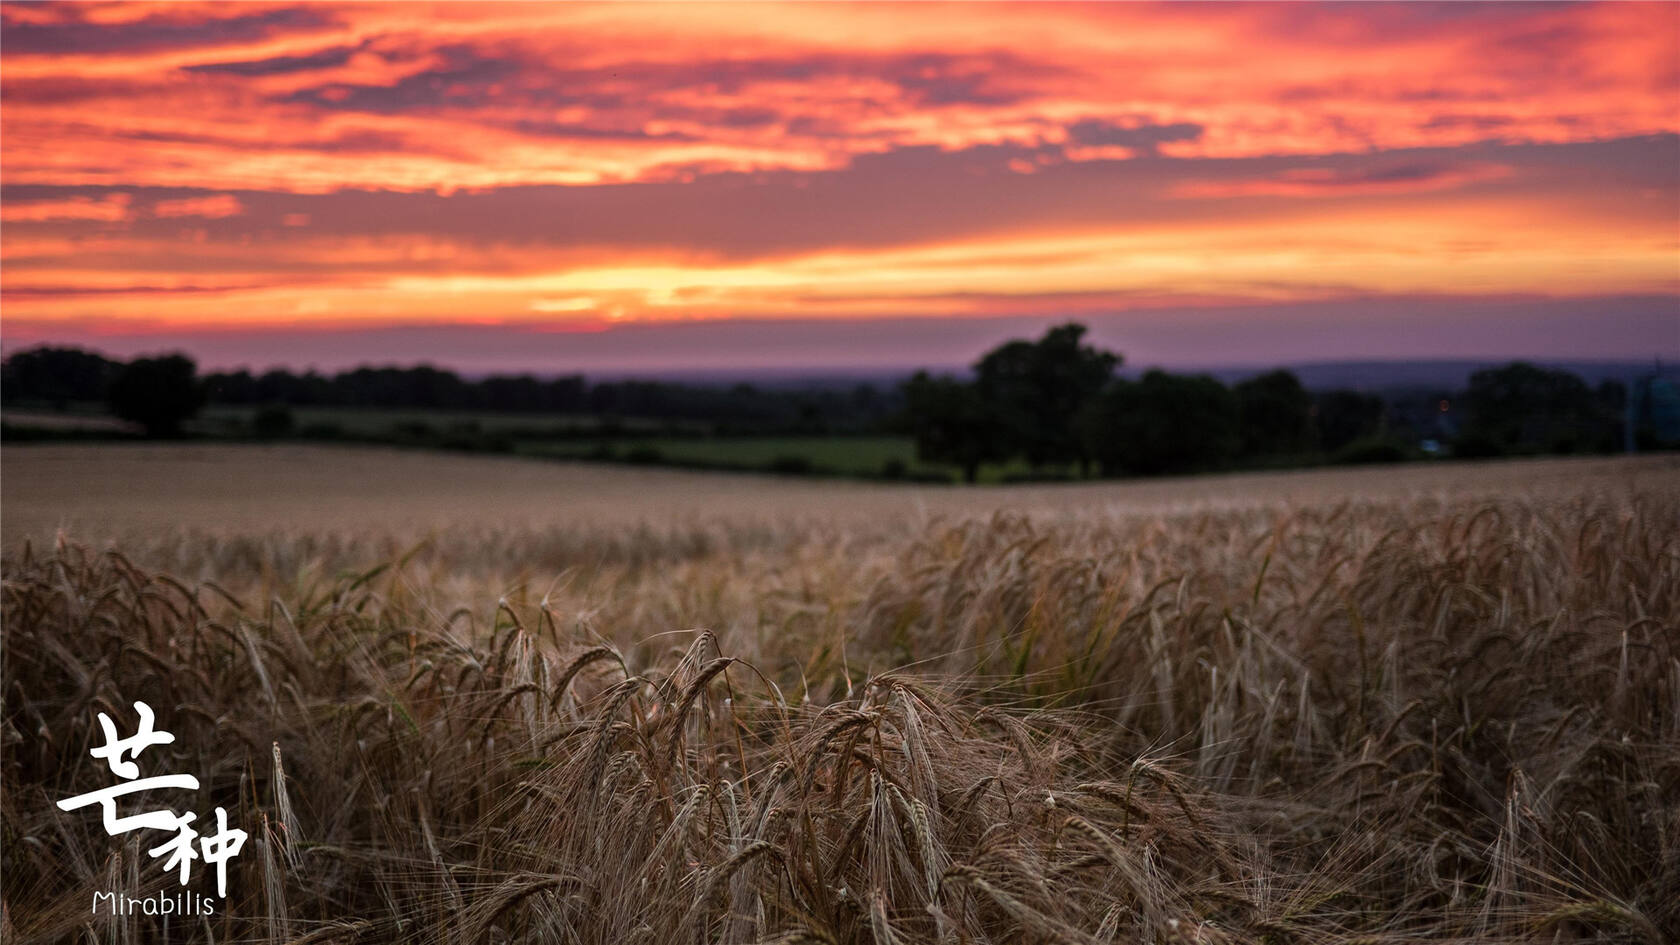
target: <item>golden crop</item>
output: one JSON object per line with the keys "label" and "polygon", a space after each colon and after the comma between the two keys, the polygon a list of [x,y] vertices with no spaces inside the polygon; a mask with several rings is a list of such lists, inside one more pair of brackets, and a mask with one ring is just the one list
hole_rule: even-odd
{"label": "golden crop", "polygon": [[[1028,490],[893,489],[455,460],[430,485],[392,474],[380,509],[350,508],[367,483],[294,490],[223,516],[208,485],[205,515],[189,518],[185,472],[131,488],[132,505],[95,501],[108,470],[81,473],[81,505],[52,506],[48,453],[6,457],[3,929],[5,941],[618,942],[1151,942],[1674,941],[1680,934],[1680,479],[1671,460],[1452,466]],[[167,929],[152,917],[90,918],[91,891],[174,888],[132,835],[125,843],[52,801],[99,785],[99,767],[85,762],[98,710],[119,713],[145,698],[178,741],[152,750],[198,779],[252,834],[218,913]],[[417,463],[344,451],[342,464]],[[55,513],[71,527],[64,540],[41,540]]]}

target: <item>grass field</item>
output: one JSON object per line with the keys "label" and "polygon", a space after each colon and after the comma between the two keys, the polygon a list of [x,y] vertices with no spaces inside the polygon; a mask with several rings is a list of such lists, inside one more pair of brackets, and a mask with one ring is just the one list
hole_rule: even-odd
{"label": "grass field", "polygon": [[954,476],[956,471],[947,467],[918,462],[914,443],[909,437],[881,436],[853,437],[654,437],[544,444],[521,444],[520,451],[532,455],[579,458],[602,455],[621,460],[643,457],[662,462],[762,470],[777,462],[805,463],[812,472],[860,476],[879,476],[890,461],[897,461],[905,472]]}
{"label": "grass field", "polygon": [[[293,406],[288,408],[298,429],[325,426],[332,427],[349,435],[382,436],[416,424],[441,432],[465,428],[490,433],[510,431],[556,431],[564,433],[599,428],[600,417],[591,414],[569,415],[462,410]],[[237,432],[248,428],[259,409],[245,406],[213,405],[204,409],[192,423],[193,428],[209,433]],[[662,422],[636,418],[623,418],[617,421],[630,431],[660,426]]]}
{"label": "grass field", "polygon": [[1680,464],[1673,458],[1450,464],[1009,488],[891,486],[360,449],[356,448],[9,445],[0,457],[5,555],[4,906],[5,941],[163,941],[159,918],[89,919],[92,890],[175,888],[139,838],[107,839],[97,818],[59,812],[53,800],[105,785],[87,750],[101,709],[127,719],[143,697],[178,741],[144,760],[192,772],[251,834],[217,915],[170,926],[169,940],[293,942],[1244,942],[1673,942],[1680,932]]}
{"label": "grass field", "polygon": [[[436,446],[451,439],[497,439],[498,449],[524,456],[761,471],[780,465],[785,471],[865,478],[881,477],[892,463],[899,465],[899,476],[958,479],[961,472],[957,467],[920,461],[911,437],[890,435],[734,436],[707,435],[710,424],[658,421],[634,417],[614,419],[617,432],[610,436],[589,436],[603,426],[600,416],[386,408],[290,407],[294,433],[308,440],[399,442]],[[60,431],[138,433],[140,428],[109,416],[96,404],[76,404],[67,410],[28,409],[4,411],[6,423],[30,431]],[[257,407],[221,405],[206,407],[187,427],[200,436],[242,439],[250,437]],[[1023,460],[982,466],[981,481],[995,483],[1032,472]]]}
{"label": "grass field", "polygon": [[139,425],[127,423],[107,414],[64,411],[8,409],[0,412],[0,422],[13,426],[54,431],[95,431],[136,435],[144,431]]}
{"label": "grass field", "polygon": [[[952,483],[961,481],[962,469],[952,465],[920,461],[912,437],[880,435],[876,436],[674,437],[619,437],[608,440],[517,441],[514,450],[524,455],[580,459],[607,459],[623,462],[755,471],[771,470],[864,478],[905,478]],[[1035,472],[1024,460],[1018,458],[1005,463],[981,464],[977,480],[988,485],[1026,479]],[[1040,476],[1074,477],[1074,468],[1052,465],[1036,472]],[[889,463],[898,466],[896,473],[889,472]]]}
{"label": "grass field", "polygon": [[[319,432],[328,428],[343,437],[391,437],[423,431],[430,437],[464,433],[508,436],[508,449],[523,456],[761,471],[779,465],[789,471],[865,478],[880,477],[892,462],[899,465],[901,475],[957,480],[962,472],[957,467],[919,461],[913,439],[906,436],[705,436],[706,424],[694,424],[693,436],[650,435],[662,423],[634,418],[619,420],[622,432],[610,437],[587,437],[580,434],[600,427],[600,417],[517,414],[491,412],[305,407],[291,409],[297,430]],[[243,434],[249,430],[254,407],[209,407],[193,426],[206,434]],[[992,483],[1031,472],[1022,460],[1004,464],[984,464],[981,480]],[[29,414],[24,420],[46,425],[60,418],[46,414]]]}

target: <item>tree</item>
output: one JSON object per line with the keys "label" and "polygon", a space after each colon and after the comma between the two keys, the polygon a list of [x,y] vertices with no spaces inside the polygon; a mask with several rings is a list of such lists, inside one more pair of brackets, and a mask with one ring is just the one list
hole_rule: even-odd
{"label": "tree", "polygon": [[212,373],[205,376],[201,381],[208,401],[223,404],[249,404],[257,402],[257,380],[246,368],[232,372]]}
{"label": "tree", "polygon": [[455,373],[437,368],[429,364],[421,364],[410,368],[386,367],[364,367],[338,374],[334,381],[348,405],[356,406],[441,408],[446,409],[464,408],[474,406],[466,384]]}
{"label": "tree", "polygon": [[81,349],[47,347],[43,346],[19,352],[8,357],[0,371],[0,386],[7,402],[44,401],[62,409],[73,401],[104,401],[111,380],[121,367],[121,363]]}
{"label": "tree", "polygon": [[1591,389],[1577,376],[1566,371],[1546,369],[1524,362],[1513,362],[1502,367],[1479,370],[1473,374],[1463,400],[1467,411],[1464,440],[1483,444],[1504,453],[1574,452],[1601,447],[1600,441],[1614,438],[1614,426],[1605,418]]}
{"label": "tree", "polygon": [[120,370],[110,384],[108,398],[112,411],[120,418],[141,424],[149,436],[173,436],[179,434],[182,422],[195,414],[204,401],[204,392],[196,377],[196,364],[184,355],[175,354],[153,358],[141,358],[130,362]]}
{"label": "tree", "polygon": [[1381,432],[1383,426],[1384,404],[1380,397],[1351,390],[1333,390],[1321,393],[1315,398],[1314,407],[1318,445],[1326,451],[1333,453],[1353,442],[1375,436]]}
{"label": "tree", "polygon": [[1121,356],[1081,343],[1086,327],[1074,322],[1050,328],[1039,341],[1011,341],[986,353],[975,366],[977,387],[984,406],[994,414],[1000,424],[1004,453],[1023,455],[1034,468],[1053,462],[1078,462],[1083,466],[1091,458],[1079,433],[1077,418],[1108,384],[1122,360]]}
{"label": "tree", "polygon": [[1218,468],[1233,459],[1240,447],[1237,403],[1230,390],[1214,378],[1205,375],[1183,376],[1152,369],[1138,382],[1118,380],[1111,384],[1084,416],[1082,425],[1088,453],[1098,460],[1105,473],[1151,475]]}
{"label": "tree", "polygon": [[1238,383],[1232,388],[1239,410],[1242,455],[1246,456],[1287,455],[1304,453],[1311,448],[1312,430],[1312,398],[1292,372],[1278,369]]}
{"label": "tree", "polygon": [[962,469],[965,481],[975,483],[981,463],[1006,460],[1009,455],[998,419],[982,400],[976,386],[948,377],[932,377],[920,370],[903,387],[906,424],[916,443],[918,457],[924,461],[954,464]]}

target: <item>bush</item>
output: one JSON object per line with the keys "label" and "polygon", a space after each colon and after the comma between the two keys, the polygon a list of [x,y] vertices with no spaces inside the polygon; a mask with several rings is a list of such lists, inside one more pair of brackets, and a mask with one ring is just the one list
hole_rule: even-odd
{"label": "bush", "polygon": [[1458,458],[1493,458],[1505,455],[1505,450],[1490,436],[1475,431],[1460,436],[1453,441],[1453,455]]}
{"label": "bush", "polygon": [[1076,481],[1077,477],[1065,472],[1042,470],[1044,471],[1010,473],[1002,476],[1000,481],[1004,484],[1064,483]]}
{"label": "bush", "polygon": [[512,450],[511,440],[505,438],[474,432],[446,432],[436,444],[442,449],[466,452],[502,452]]}
{"label": "bush", "polygon": [[908,466],[902,459],[894,457],[886,460],[882,465],[880,472],[881,478],[892,480],[903,480],[908,474]]}
{"label": "bush", "polygon": [[1370,437],[1353,441],[1332,454],[1331,461],[1336,464],[1349,465],[1376,464],[1404,462],[1410,458],[1410,453],[1406,447],[1392,440],[1376,437]]}
{"label": "bush", "polygon": [[815,470],[813,463],[808,457],[793,455],[783,455],[774,458],[767,463],[765,469],[770,473],[782,475],[811,475]]}
{"label": "bush", "polygon": [[259,409],[254,416],[251,425],[253,434],[266,440],[289,436],[295,429],[295,419],[290,409],[283,405],[270,405]]}
{"label": "bush", "polygon": [[11,442],[57,442],[68,441],[95,442],[117,440],[138,439],[138,435],[127,431],[96,428],[49,427],[21,424],[0,423],[0,441]]}
{"label": "bush", "polygon": [[419,420],[410,420],[395,423],[391,425],[392,432],[397,438],[407,440],[425,440],[434,438],[437,432],[430,422]]}
{"label": "bush", "polygon": [[630,449],[624,456],[624,460],[629,463],[641,465],[657,465],[665,462],[665,457],[661,450],[652,447],[643,446]]}
{"label": "bush", "polygon": [[338,423],[322,421],[304,425],[299,429],[298,434],[300,438],[322,440],[342,440],[347,438],[347,431]]}

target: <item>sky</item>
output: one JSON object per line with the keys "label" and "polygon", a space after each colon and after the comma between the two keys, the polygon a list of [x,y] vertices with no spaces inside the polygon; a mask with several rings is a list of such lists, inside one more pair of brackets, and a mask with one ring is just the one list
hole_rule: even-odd
{"label": "sky", "polygon": [[8,352],[39,343],[76,344],[120,356],[183,349],[211,367],[432,362],[467,370],[871,369],[965,364],[994,343],[1075,319],[1134,363],[1224,365],[1405,358],[1680,359],[1680,4],[369,4],[0,3],[0,342]]}

